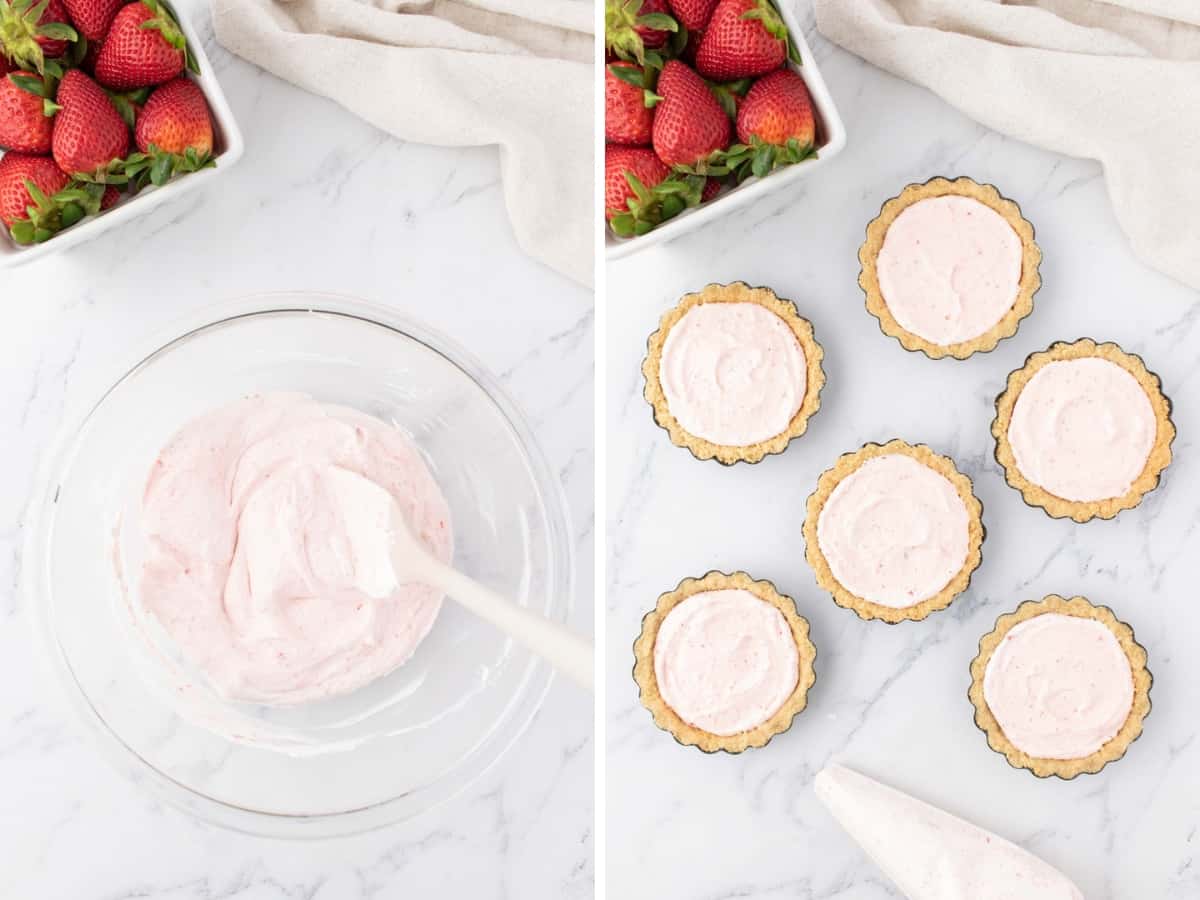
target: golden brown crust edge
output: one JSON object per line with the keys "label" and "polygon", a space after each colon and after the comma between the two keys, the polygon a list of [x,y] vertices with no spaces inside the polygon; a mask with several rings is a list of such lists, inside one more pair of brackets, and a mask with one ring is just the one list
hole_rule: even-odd
{"label": "golden brown crust edge", "polygon": [[[1042,254],[1036,242],[1033,227],[1015,202],[1002,196],[994,186],[963,177],[952,180],[936,176],[925,183],[907,185],[897,196],[885,202],[878,216],[868,224],[865,239],[859,250],[860,270],[859,283],[865,294],[867,311],[878,320],[883,333],[898,340],[906,350],[922,352],[934,360],[948,356],[963,360],[977,352],[986,352],[995,348],[1000,341],[1015,334],[1021,320],[1032,312],[1034,296],[1041,285],[1039,269]],[[933,343],[903,328],[895,318],[886,304],[879,285],[876,262],[888,228],[904,209],[920,200],[951,194],[975,199],[999,213],[1016,232],[1022,243],[1022,269],[1015,303],[1000,321],[985,333],[970,340],[949,345]]]}
{"label": "golden brown crust edge", "polygon": [[[755,581],[746,572],[727,573],[712,571],[700,578],[685,578],[675,589],[660,596],[655,607],[643,619],[641,632],[634,644],[635,663],[633,673],[643,705],[649,710],[656,725],[671,734],[683,746],[694,746],[707,753],[719,751],[739,753],[746,749],[764,746],[772,737],[789,729],[795,717],[806,708],[808,692],[814,683],[816,649],[810,638],[808,621],[798,614],[792,599],[779,593],[770,581]],[[753,729],[730,736],[715,735],[686,722],[666,704],[659,691],[654,666],[654,647],[661,624],[669,612],[686,598],[698,593],[722,589],[745,589],[779,609],[788,623],[799,653],[799,676],[796,686],[786,702],[770,719]]]}
{"label": "golden brown crust edge", "polygon": [[[811,323],[800,315],[792,302],[778,297],[770,288],[752,287],[743,282],[735,282],[727,285],[711,284],[700,291],[684,295],[678,303],[661,317],[658,329],[649,337],[642,369],[645,380],[644,397],[651,405],[656,423],[667,431],[673,444],[687,449],[699,460],[715,459],[725,465],[741,462],[756,463],[768,455],[781,453],[793,439],[806,433],[809,419],[820,409],[820,393],[826,381],[822,367],[824,351],[815,338]],[[804,353],[806,364],[806,386],[804,399],[785,431],[765,441],[738,447],[713,443],[687,432],[670,412],[660,380],[660,368],[663,349],[668,333],[691,308],[709,302],[749,302],[758,304],[779,316],[794,333]]]}
{"label": "golden brown crust edge", "polygon": [[[1071,343],[1057,342],[1044,351],[1031,354],[1022,367],[1010,373],[1004,390],[996,399],[996,414],[991,430],[996,443],[995,458],[1003,469],[1007,483],[1019,491],[1027,505],[1041,508],[1053,518],[1070,518],[1079,524],[1095,518],[1111,519],[1120,512],[1137,506],[1146,495],[1157,487],[1162,473],[1172,460],[1171,446],[1176,434],[1171,415],[1171,403],[1162,390],[1160,378],[1148,370],[1140,356],[1127,353],[1114,343],[1098,343],[1088,337]],[[1019,470],[1007,435],[1016,402],[1021,392],[1038,370],[1051,362],[1092,357],[1105,359],[1124,368],[1138,381],[1150,401],[1157,423],[1156,437],[1143,471],[1124,495],[1099,501],[1077,502],[1060,498],[1029,480]]]}
{"label": "golden brown crust edge", "polygon": [[[1069,600],[1057,595],[1049,595],[1039,601],[1025,601],[1013,612],[999,617],[992,631],[981,638],[977,655],[970,665],[971,683],[968,695],[975,710],[975,723],[985,733],[990,747],[1004,756],[1012,767],[1026,769],[1043,778],[1053,776],[1065,779],[1098,772],[1107,764],[1123,757],[1131,743],[1141,735],[1145,719],[1151,708],[1149,694],[1153,680],[1148,668],[1146,650],[1136,641],[1132,628],[1120,620],[1106,607],[1093,605],[1085,597],[1075,596]],[[1069,760],[1056,760],[1034,757],[1016,748],[1007,738],[986,703],[983,682],[988,663],[1003,637],[1017,624],[1045,613],[1059,613],[1097,620],[1106,625],[1117,639],[1130,664],[1134,683],[1134,696],[1130,713],[1120,731],[1096,752],[1084,758]]]}
{"label": "golden brown crust edge", "polygon": [[[961,473],[950,458],[937,454],[925,445],[912,445],[897,438],[883,444],[870,443],[855,451],[843,454],[831,468],[822,473],[813,494],[808,498],[803,529],[806,558],[815,575],[818,585],[831,594],[835,604],[854,611],[863,620],[880,620],[893,624],[903,621],[921,621],[933,612],[944,609],[968,587],[973,573],[982,562],[982,546],[986,533],[982,520],[982,502],[975,496],[970,479]],[[820,548],[817,535],[817,524],[820,512],[832,492],[840,482],[870,459],[901,452],[948,478],[967,508],[969,519],[969,540],[967,557],[961,569],[938,594],[910,607],[896,608],[872,602],[852,593],[838,582]]]}

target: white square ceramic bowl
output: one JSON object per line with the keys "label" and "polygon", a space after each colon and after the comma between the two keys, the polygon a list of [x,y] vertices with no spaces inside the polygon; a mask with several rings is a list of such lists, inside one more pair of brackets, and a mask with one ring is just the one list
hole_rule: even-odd
{"label": "white square ceramic bowl", "polygon": [[776,5],[801,56],[802,66],[788,61],[788,66],[802,76],[812,97],[819,121],[818,157],[779,169],[762,179],[752,177],[709,202],[685,211],[644,235],[628,238],[618,238],[606,227],[606,257],[610,260],[619,259],[658,243],[668,241],[701,227],[740,207],[770,195],[785,192],[794,181],[805,177],[825,164],[842,150],[846,142],[845,128],[797,20],[790,0],[776,0]]}
{"label": "white square ceramic bowl", "polygon": [[89,217],[40,244],[21,246],[12,241],[5,228],[0,228],[0,270],[22,264],[87,241],[189,191],[196,189],[220,176],[240,158],[244,151],[243,137],[190,19],[172,10],[186,37],[200,69],[200,75],[192,75],[203,91],[213,118],[215,167],[179,177],[161,187],[149,186],[133,197],[124,198],[113,208],[93,217]]}

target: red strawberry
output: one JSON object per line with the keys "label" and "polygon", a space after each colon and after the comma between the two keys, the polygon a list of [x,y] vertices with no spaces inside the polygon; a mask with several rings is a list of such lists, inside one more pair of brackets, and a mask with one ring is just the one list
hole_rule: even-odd
{"label": "red strawberry", "polygon": [[115,16],[126,0],[63,0],[71,20],[78,32],[86,38],[89,43],[103,40],[107,33]]}
{"label": "red strawberry", "polygon": [[31,182],[47,197],[54,195],[67,185],[69,178],[50,158],[9,151],[0,160],[0,221],[10,227],[16,222],[28,219],[27,207],[37,205],[29,191],[25,181]]}
{"label": "red strawberry", "polygon": [[156,0],[142,0],[127,4],[117,12],[101,49],[95,67],[96,80],[108,88],[126,90],[164,83],[181,74],[186,62],[186,40],[178,25]]}
{"label": "red strawberry", "polygon": [[714,178],[707,178],[701,193],[701,202],[704,203],[708,202],[720,193],[723,185],[721,180]]}
{"label": "red strawberry", "polygon": [[[611,143],[637,145],[646,145],[650,143],[654,112],[652,106],[648,107],[646,102],[656,103],[657,99],[643,84],[644,70],[633,63],[616,61],[605,68],[605,130],[606,140]],[[636,85],[617,75],[618,70],[637,81]]]}
{"label": "red strawberry", "polygon": [[72,69],[65,74],[58,89],[57,102],[61,108],[55,116],[52,143],[53,157],[65,172],[93,174],[125,156],[129,149],[129,130],[111,100],[99,86],[80,70]]}
{"label": "red strawberry", "polygon": [[194,81],[181,77],[164,84],[152,93],[136,119],[135,138],[140,152],[129,158],[126,167],[133,189],[138,191],[147,181],[160,186],[177,173],[188,173],[216,165],[212,158],[213,140],[212,122],[204,95]]}
{"label": "red strawberry", "polygon": [[654,188],[671,174],[668,168],[649,148],[606,146],[605,151],[605,216],[610,220],[616,215],[627,211],[628,200],[636,195],[626,176],[627,172],[631,173],[647,188]]}
{"label": "red strawberry", "polygon": [[815,122],[812,101],[805,83],[801,77],[790,69],[780,69],[761,78],[751,87],[738,112],[737,121],[738,141],[749,145],[754,137],[767,144],[785,145],[792,139],[803,145],[813,145],[815,138]]}
{"label": "red strawberry", "polygon": [[[641,22],[636,28],[637,33],[641,38],[644,46],[655,50],[665,45],[671,33],[675,29],[668,27],[656,27]],[[667,0],[642,0],[639,17],[652,16],[669,16],[670,7]]]}
{"label": "red strawberry", "polygon": [[645,49],[658,49],[665,45],[671,33],[678,31],[678,24],[669,14],[667,0],[605,0],[605,31],[606,51],[621,58],[645,64]]}
{"label": "red strawberry", "polygon": [[42,72],[45,58],[61,57],[66,51],[69,43],[77,39],[78,35],[70,25],[70,20],[62,0],[50,0],[39,13],[40,4],[30,0],[0,0],[0,49],[16,67]]}
{"label": "red strawberry", "polygon": [[702,31],[708,24],[718,0],[670,0],[670,6],[675,18],[690,32]]}
{"label": "red strawberry", "polygon": [[[47,108],[42,94],[45,90],[45,83],[41,77],[31,72],[15,72],[10,75],[0,77],[0,147],[12,150],[43,155],[50,154],[53,119],[46,115]],[[18,79],[32,90],[20,86],[14,79]]]}
{"label": "red strawberry", "polygon": [[119,190],[115,186],[109,185],[105,187],[99,205],[99,210],[103,211],[112,208],[120,200],[121,194]]}
{"label": "red strawberry", "polygon": [[612,231],[618,236],[625,237],[644,234],[687,208],[699,204],[705,180],[703,176],[671,172],[652,150],[644,148],[608,145],[605,154],[605,213]]}
{"label": "red strawberry", "polygon": [[46,10],[38,20],[41,32],[37,38],[37,42],[42,49],[43,55],[48,58],[57,58],[65,54],[69,44],[77,40],[78,35],[72,27],[72,21],[63,0],[49,0]]}
{"label": "red strawberry", "polygon": [[725,156],[725,163],[740,182],[751,175],[763,177],[776,168],[801,162],[815,155],[816,125],[812,101],[803,79],[790,69],[782,69],[764,76],[753,84],[740,107],[737,118],[738,143]]}
{"label": "red strawberry", "polygon": [[14,69],[3,52],[0,52],[0,77],[6,75]]}
{"label": "red strawberry", "polygon": [[149,152],[152,144],[161,152],[183,155],[191,148],[198,157],[211,154],[213,146],[213,134],[212,123],[204,94],[194,81],[179,77],[157,88],[150,96],[137,119],[135,134],[136,144],[141,152]]}
{"label": "red strawberry", "polygon": [[705,82],[681,61],[671,59],[665,65],[659,77],[656,91],[662,98],[657,106],[652,131],[653,146],[661,160],[669,166],[701,166],[713,152],[726,148],[730,144],[731,121]]}
{"label": "red strawberry", "polygon": [[696,67],[698,72],[708,78],[721,81],[761,75],[783,66],[789,51],[787,28],[769,0],[720,0],[712,16],[696,55]]}

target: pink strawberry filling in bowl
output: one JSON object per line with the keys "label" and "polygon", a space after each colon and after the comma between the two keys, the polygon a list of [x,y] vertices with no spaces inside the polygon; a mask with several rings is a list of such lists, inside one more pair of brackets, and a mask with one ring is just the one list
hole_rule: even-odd
{"label": "pink strawberry filling in bowl", "polygon": [[[347,587],[324,503],[294,505],[318,458],[348,465],[354,457],[402,493],[439,557],[552,621],[565,621],[573,605],[573,563],[568,516],[561,490],[524,420],[495,378],[452,341],[385,306],[324,294],[283,291],[210,306],[98,366],[54,445],[47,447],[29,509],[23,572],[43,655],[80,720],[117,768],[161,798],[215,824],[272,837],[314,838],[353,833],[422,815],[475,782],[508,752],[538,712],[552,679],[550,667],[483,620],[417,584],[377,609]],[[315,578],[342,591],[325,616],[290,592]],[[248,433],[237,422],[265,421],[253,445],[234,446],[225,437]],[[231,520],[233,482],[249,489]],[[282,635],[291,644],[284,660],[271,651]]]}
{"label": "pink strawberry filling in bowl", "polygon": [[[80,244],[189,190],[196,189],[232,166],[244,153],[243,137],[191,23],[157,0],[99,4],[77,0],[58,5],[57,0],[43,13],[41,30],[71,36],[60,47],[36,33],[18,36],[0,9],[0,149],[0,261],[0,269],[35,260],[51,252]],[[11,11],[11,0],[1,0],[0,5]]]}
{"label": "pink strawberry filling in bowl", "polygon": [[790,7],[762,0],[606,0],[605,134],[605,206],[607,258],[615,259],[686,232],[801,178],[842,150],[846,140],[845,128]]}

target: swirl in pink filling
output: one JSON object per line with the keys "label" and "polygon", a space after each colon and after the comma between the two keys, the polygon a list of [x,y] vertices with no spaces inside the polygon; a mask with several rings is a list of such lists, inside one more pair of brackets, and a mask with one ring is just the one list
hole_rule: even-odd
{"label": "swirl in pink filling", "polygon": [[713,735],[728,736],[752,729],[771,718],[789,698],[799,679],[799,651],[786,619],[778,609],[745,589],[726,589],[700,592],[683,600],[668,613],[661,624],[654,647],[655,676],[663,701],[685,721]]}
{"label": "swirl in pink filling", "polygon": [[935,344],[945,346],[976,338],[994,327],[1016,302],[1022,266],[1022,242],[1003,216],[977,200],[963,196],[951,195],[922,199],[903,210],[889,226],[876,261],[880,291],[892,315],[904,329]]}
{"label": "swirl in pink filling", "polygon": [[660,380],[669,410],[683,428],[692,435],[725,446],[749,446],[783,433],[804,401],[807,382],[806,358],[797,337],[783,319],[754,302],[706,303],[691,308],[670,330],[664,343],[660,368]]}
{"label": "swirl in pink filling", "polygon": [[419,584],[400,585],[392,595],[378,600],[360,586],[378,581],[370,560],[356,558],[354,536],[357,528],[329,475],[334,466],[356,472],[391,492],[413,530],[438,557],[449,561],[452,543],[447,503],[415,446],[395,427],[349,408],[322,404],[298,394],[271,394],[247,398],[197,418],[181,429],[161,451],[146,480],[139,526],[147,548],[138,579],[139,599],[191,662],[205,674],[217,692],[228,699],[289,705],[353,691],[405,663],[430,629],[442,603],[438,591]]}
{"label": "swirl in pink filling", "polygon": [[1157,433],[1156,419],[1148,397],[1136,379],[1122,367],[1102,357],[1052,361],[1037,371],[1016,399],[1007,435],[1018,469],[1029,479],[1054,495],[1073,502],[1092,502],[1125,495],[1144,469]]}
{"label": "swirl in pink filling", "polygon": [[1047,612],[1015,625],[1000,642],[988,663],[984,678],[984,699],[1005,735],[1018,749],[1034,757],[1048,759],[1079,759],[1093,754],[1116,735],[1126,721],[1132,707],[1134,689],[1131,669],[1126,655],[1108,627],[1092,619]]}
{"label": "swirl in pink filling", "polygon": [[938,594],[965,563],[969,547],[969,515],[955,487],[944,476],[903,453],[893,453],[870,459],[841,481],[830,494],[819,514],[817,529],[818,545],[837,581],[856,596],[892,608],[907,608]]}

